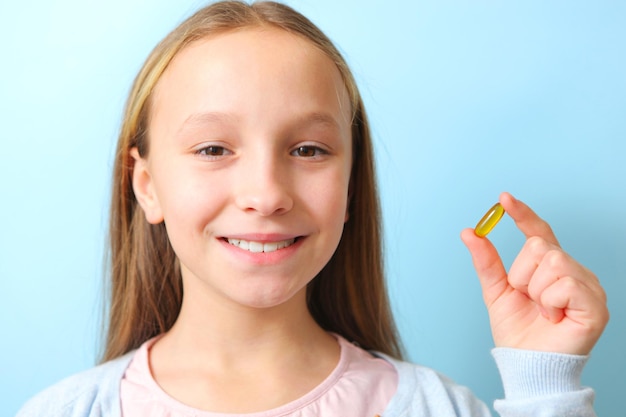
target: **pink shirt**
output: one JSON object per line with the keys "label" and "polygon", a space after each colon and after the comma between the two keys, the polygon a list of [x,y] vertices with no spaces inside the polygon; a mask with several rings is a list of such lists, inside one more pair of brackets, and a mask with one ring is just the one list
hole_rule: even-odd
{"label": "pink shirt", "polygon": [[221,414],[195,409],[176,400],[163,391],[152,376],[149,364],[149,350],[156,339],[149,340],[139,348],[125,373],[121,386],[122,416],[176,417],[235,417],[239,416],[252,417],[276,417],[281,416],[304,417],[342,417],[349,416],[372,417],[382,413],[397,389],[398,377],[395,368],[384,359],[376,358],[366,351],[350,343],[336,334],[341,350],[338,364],[328,377],[319,385],[301,398],[272,410],[247,414]]}

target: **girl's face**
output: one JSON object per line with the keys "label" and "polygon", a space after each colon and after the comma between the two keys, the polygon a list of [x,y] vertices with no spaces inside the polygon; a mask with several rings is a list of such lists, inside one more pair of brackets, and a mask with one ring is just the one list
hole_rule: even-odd
{"label": "girl's face", "polygon": [[149,155],[143,160],[134,149],[134,191],[150,223],[165,222],[171,243],[180,260],[186,297],[200,296],[205,301],[233,303],[251,307],[271,307],[293,300],[303,300],[305,286],[326,264],[337,247],[347,215],[348,190],[352,161],[351,106],[341,75],[332,61],[309,41],[281,30],[264,28],[234,31],[200,40],[183,49],[173,60],[158,83],[153,96],[149,134]]}

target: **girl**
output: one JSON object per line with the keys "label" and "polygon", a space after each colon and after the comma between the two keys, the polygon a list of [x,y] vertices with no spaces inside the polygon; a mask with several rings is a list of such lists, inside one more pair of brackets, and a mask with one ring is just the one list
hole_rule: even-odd
{"label": "girl", "polygon": [[[268,1],[251,5],[227,1],[203,8],[168,35],[149,56],[130,93],[116,155],[110,229],[112,278],[108,336],[102,365],[57,384],[32,399],[18,415],[77,416],[187,415],[310,416],[487,416],[488,408],[468,391],[431,370],[404,362],[385,291],[380,244],[380,223],[369,130],[364,108],[352,75],[335,47],[311,22],[288,7]],[[594,275],[562,251],[549,226],[521,202],[504,192],[499,200],[528,239],[507,275],[494,246],[468,229],[462,233],[481,282],[497,348],[493,352],[503,378],[506,397],[494,405],[501,415],[592,415],[593,390],[580,386],[579,375],[608,318],[604,293]]]}

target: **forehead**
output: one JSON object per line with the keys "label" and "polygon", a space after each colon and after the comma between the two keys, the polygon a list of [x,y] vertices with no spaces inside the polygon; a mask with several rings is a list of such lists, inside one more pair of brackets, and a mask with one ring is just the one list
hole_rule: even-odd
{"label": "forehead", "polygon": [[336,65],[328,56],[309,40],[280,29],[263,27],[229,31],[198,40],[183,48],[173,59],[157,84],[152,98],[151,129],[166,119],[171,123],[180,123],[192,114],[215,111],[259,117],[281,114],[286,117],[296,111],[311,113],[327,112],[334,115],[341,124],[350,124],[351,107],[344,81]]}

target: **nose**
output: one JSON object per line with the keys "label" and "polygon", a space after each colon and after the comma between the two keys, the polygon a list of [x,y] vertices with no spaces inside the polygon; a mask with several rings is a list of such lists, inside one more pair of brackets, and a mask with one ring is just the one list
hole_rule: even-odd
{"label": "nose", "polygon": [[235,201],[238,208],[247,212],[253,212],[261,216],[281,215],[290,211],[293,206],[293,198],[291,193],[290,184],[291,179],[285,164],[281,162],[279,158],[268,155],[245,158],[239,161],[238,178],[238,184],[235,190]]}

